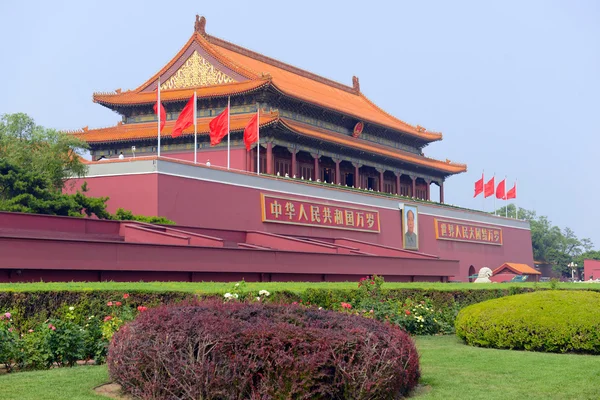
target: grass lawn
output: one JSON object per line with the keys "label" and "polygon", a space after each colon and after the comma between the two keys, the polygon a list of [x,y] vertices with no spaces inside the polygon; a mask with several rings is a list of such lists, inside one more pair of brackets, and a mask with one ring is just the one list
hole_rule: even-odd
{"label": "grass lawn", "polygon": [[416,341],[421,356],[422,376],[421,384],[429,386],[414,398],[426,400],[435,399],[600,399],[600,356],[566,354],[554,354],[478,348],[464,345],[454,336],[437,337],[418,337]]}
{"label": "grass lawn", "polygon": [[0,399],[5,400],[89,400],[106,400],[110,398],[95,394],[94,387],[109,381],[106,365],[102,366],[80,366],[72,368],[59,368],[50,370],[26,372],[22,372],[0,375]]}
{"label": "grass lawn", "polygon": [[[0,292],[46,291],[66,290],[81,291],[90,291],[95,290],[161,292],[168,291],[178,291],[196,293],[224,293],[232,289],[233,283],[211,282],[200,282],[196,283],[182,282],[70,282],[66,283],[56,282],[47,283],[40,282],[38,283],[0,283]],[[521,283],[485,284],[459,283],[430,283],[424,282],[404,283],[384,282],[383,289],[425,289],[449,291],[463,289],[507,289],[511,287],[534,287],[536,283],[530,282]],[[357,289],[357,282],[318,282],[314,283],[306,282],[247,282],[246,286],[247,290],[252,291],[262,290],[277,291],[285,290],[299,293],[304,291],[308,288],[321,289]],[[558,289],[591,289],[600,290],[600,284],[570,283],[558,283]],[[536,287],[550,289],[550,283],[539,283]]]}
{"label": "grass lawn", "polygon": [[[438,336],[434,337],[418,337],[416,341],[421,355],[422,377],[422,388],[412,398],[425,400],[439,399],[600,399],[600,357],[568,354],[552,354],[476,348],[464,345],[454,336]],[[81,366],[73,368],[55,369],[48,371],[22,372],[0,376],[0,400],[58,399],[95,400],[109,398],[94,394],[93,388],[108,381],[107,366]]]}

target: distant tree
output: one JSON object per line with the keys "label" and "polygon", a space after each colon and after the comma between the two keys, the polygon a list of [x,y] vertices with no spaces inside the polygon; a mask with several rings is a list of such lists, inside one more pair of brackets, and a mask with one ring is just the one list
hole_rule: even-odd
{"label": "distant tree", "polygon": [[70,178],[86,176],[87,168],[78,155],[88,148],[87,143],[71,135],[52,129],[48,129],[35,124],[34,120],[26,114],[22,113],[5,114],[0,117],[0,159],[6,160],[11,164],[37,174],[50,182],[52,187],[58,190],[62,189],[65,181]]}
{"label": "distant tree", "polygon": [[[578,262],[582,255],[587,253],[594,254],[592,250],[594,246],[590,239],[586,238],[582,239],[578,239],[574,232],[568,227],[561,231],[559,227],[553,225],[546,215],[538,217],[534,211],[518,208],[518,215],[519,219],[526,220],[530,223],[533,254],[535,260],[551,264],[553,269],[565,276],[571,276],[571,270],[566,266],[572,262],[577,262],[579,270],[583,267],[583,262]],[[512,204],[497,210],[495,214],[503,216],[507,215],[513,219],[517,212],[517,208]]]}

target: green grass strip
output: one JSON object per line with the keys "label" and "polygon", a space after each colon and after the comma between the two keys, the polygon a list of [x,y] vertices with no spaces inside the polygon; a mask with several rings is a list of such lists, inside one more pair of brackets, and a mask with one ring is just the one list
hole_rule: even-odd
{"label": "green grass strip", "polygon": [[[39,282],[37,283],[0,283],[0,291],[26,292],[39,291],[129,291],[156,292],[222,293],[232,290],[233,283],[213,282],[200,282],[196,283],[184,282],[56,282],[47,283]],[[551,283],[536,284],[532,282],[528,283],[496,283],[484,284],[462,283],[430,283],[426,282],[404,283],[384,282],[383,289],[423,289],[430,290],[451,291],[468,289],[472,290],[507,289],[511,287],[522,287],[551,289]],[[271,291],[286,291],[300,293],[309,288],[316,289],[357,289],[357,282],[247,282],[245,290],[254,291],[263,289]],[[558,283],[558,289],[575,289],[600,290],[600,284],[572,283]]]}
{"label": "green grass strip", "polygon": [[67,399],[74,400],[97,400],[101,399],[108,400],[109,398],[95,393],[94,388],[109,381],[107,367],[103,366],[80,366],[72,368],[58,368],[50,370],[15,373],[0,375],[0,399],[7,400],[63,400]]}

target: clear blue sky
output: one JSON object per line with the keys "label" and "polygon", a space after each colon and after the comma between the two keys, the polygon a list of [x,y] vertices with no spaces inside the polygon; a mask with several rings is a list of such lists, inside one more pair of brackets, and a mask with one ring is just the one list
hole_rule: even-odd
{"label": "clear blue sky", "polygon": [[[91,101],[93,92],[134,89],[156,72],[180,50],[192,33],[196,13],[207,17],[207,33],[351,86],[353,74],[359,76],[362,91],[379,106],[399,118],[444,133],[444,140],[424,148],[427,156],[467,163],[469,172],[450,178],[446,184],[446,202],[480,210],[483,206],[482,198],[472,199],[473,184],[484,169],[487,175],[519,180],[518,205],[549,217],[556,226],[572,228],[579,237],[590,237],[600,249],[600,224],[598,172],[600,133],[600,2],[592,0],[554,1],[301,1],[228,1],[39,1],[5,2],[0,6],[2,47],[0,113],[26,112],[43,126],[64,129],[92,128],[115,125],[120,116]],[[484,202],[486,211],[494,209],[491,197]]]}

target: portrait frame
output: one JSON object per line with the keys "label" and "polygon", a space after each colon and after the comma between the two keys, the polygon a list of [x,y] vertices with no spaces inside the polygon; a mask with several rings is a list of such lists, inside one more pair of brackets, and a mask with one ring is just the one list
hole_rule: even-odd
{"label": "portrait frame", "polygon": [[[405,204],[402,211],[402,228],[403,248],[409,250],[419,250],[419,223],[418,206],[414,205],[407,205]],[[414,236],[409,234],[409,214],[412,214],[413,224],[413,230]]]}

